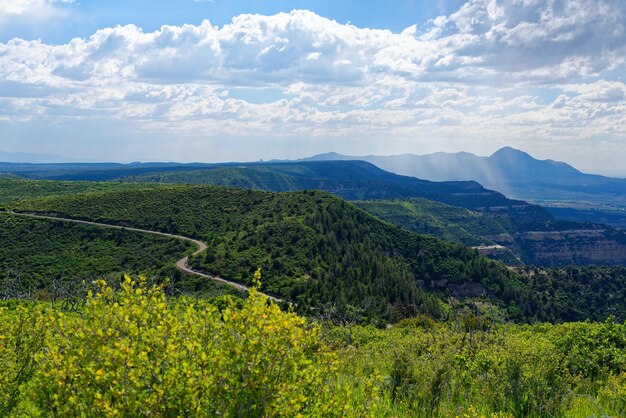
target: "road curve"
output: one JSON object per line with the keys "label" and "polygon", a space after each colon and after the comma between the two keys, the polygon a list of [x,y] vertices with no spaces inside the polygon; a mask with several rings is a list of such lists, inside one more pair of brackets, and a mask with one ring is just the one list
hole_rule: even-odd
{"label": "road curve", "polygon": [[[179,235],[141,229],[137,228],[87,221],[46,215],[42,215],[30,213],[21,213],[8,210],[3,212],[12,215],[38,219],[60,221],[86,225],[114,229],[129,231],[176,239],[182,240],[193,244],[197,246],[196,250],[191,256],[195,256],[207,250],[207,244],[199,240]],[[241,291],[248,291],[250,287],[215,276],[210,275],[192,270],[188,265],[189,256],[186,256],[176,262],[176,267],[181,271],[185,273],[205,278],[221,284],[225,284],[233,287]],[[283,300],[267,295],[266,295],[271,301],[280,302]]]}

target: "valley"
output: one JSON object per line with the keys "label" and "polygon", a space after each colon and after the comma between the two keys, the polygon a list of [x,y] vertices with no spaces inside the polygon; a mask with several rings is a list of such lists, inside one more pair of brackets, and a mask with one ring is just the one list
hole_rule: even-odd
{"label": "valley", "polygon": [[[168,374],[180,378],[197,369],[205,375],[192,383],[223,398],[221,412],[243,407],[211,383],[219,369],[224,371],[221,382],[237,373],[237,360],[260,353],[278,364],[297,363],[311,375],[331,379],[334,390],[326,392],[320,380],[293,383],[293,391],[313,390],[324,403],[300,405],[303,411],[319,411],[345,403],[353,405],[354,416],[421,415],[451,414],[456,407],[470,412],[477,401],[483,410],[507,410],[515,417],[542,411],[590,411],[597,403],[606,411],[622,411],[619,396],[610,391],[622,384],[617,371],[623,370],[626,358],[606,355],[626,350],[626,274],[623,231],[612,227],[556,220],[544,209],[483,188],[475,182],[430,182],[387,173],[365,162],[327,162],[201,167],[118,178],[120,167],[88,174],[71,173],[83,180],[35,180],[22,177],[1,179],[0,240],[0,333],[26,363],[26,373],[5,365],[0,376],[29,398],[0,397],[0,411],[20,410],[55,401],[27,387],[50,387],[45,375],[32,371],[36,355],[20,352],[19,329],[26,330],[30,346],[66,344],[56,337],[71,329],[73,344],[83,347],[109,346],[106,337],[138,348],[127,353],[141,365],[131,367],[136,373],[153,360],[146,354],[145,338],[154,338],[148,347],[183,368],[166,368]],[[95,350],[72,352],[79,369],[87,362],[110,362],[103,377],[114,371],[118,361],[83,356]],[[37,362],[51,376],[64,370],[54,357]],[[256,365],[245,369],[264,373],[269,382],[285,382],[285,376]],[[89,392],[100,387],[79,379],[66,384]],[[522,362],[535,365],[521,378],[509,370]],[[174,351],[160,345],[165,331],[168,339],[188,348]],[[150,387],[188,387],[191,383],[167,383],[159,377]],[[577,393],[593,393],[592,401],[578,402],[568,391],[573,387]],[[497,384],[476,371],[488,361]],[[581,339],[603,341],[593,346],[583,343],[590,357],[578,355]],[[512,396],[508,385],[525,384],[524,395]],[[212,328],[214,345],[207,341],[199,325]],[[235,361],[206,369],[208,362],[221,358]],[[135,407],[111,399],[111,404],[130,412]],[[127,327],[150,330],[139,338]],[[431,393],[432,387],[447,391],[445,396]],[[473,393],[470,404],[461,392]],[[250,351],[249,341],[261,341]]]}
{"label": "valley", "polygon": [[[209,184],[280,192],[311,189],[325,190],[350,201],[376,216],[414,232],[474,246],[489,244],[498,244],[507,247],[502,251],[487,251],[486,255],[512,265],[527,264],[533,265],[562,266],[573,263],[611,265],[626,265],[623,243],[626,235],[612,226],[555,219],[549,210],[523,201],[509,199],[474,182],[436,182],[395,175],[359,161],[304,161],[296,163],[261,163],[206,167],[188,171],[169,171],[123,178],[122,182],[136,182],[151,184]],[[592,240],[580,239],[581,234],[594,235]],[[566,233],[570,230],[578,230],[578,234]],[[542,244],[540,237],[546,238]]]}
{"label": "valley", "polygon": [[[128,233],[138,229],[185,237],[206,243],[209,249],[188,258],[189,268],[204,275],[193,278],[177,277],[177,283],[188,291],[212,275],[249,287],[251,274],[260,266],[264,272],[262,291],[297,305],[299,311],[304,313],[326,304],[357,310],[363,321],[383,321],[396,320],[422,312],[439,319],[445,317],[451,303],[470,306],[480,300],[488,301],[503,310],[505,316],[518,320],[556,320],[567,306],[552,296],[539,296],[525,277],[481,256],[474,250],[461,244],[490,248],[500,242],[523,253],[526,247],[533,257],[542,257],[546,266],[594,263],[593,254],[581,253],[575,260],[557,252],[564,245],[552,236],[564,236],[565,245],[581,239],[580,234],[552,231],[550,236],[540,240],[532,233],[519,233],[522,238],[504,242],[521,223],[499,213],[474,211],[419,198],[384,201],[356,201],[352,204],[325,192],[309,191],[280,193],[202,185],[164,185],[141,188],[142,182],[132,187],[125,183],[112,182],[93,186],[100,190],[83,192],[82,188],[71,194],[47,195],[32,199],[15,199],[9,205],[12,210],[118,226]],[[604,303],[579,307],[581,317],[603,317]],[[494,256],[513,265],[523,265],[512,251],[499,249]],[[593,235],[585,234],[587,245],[603,246],[599,239],[606,232],[599,230]],[[20,194],[23,182],[17,181],[14,192],[8,191],[7,196]],[[557,241],[556,247],[541,247],[543,243]],[[619,305],[615,314],[623,315],[626,306]],[[619,269],[607,274],[619,280]],[[457,243],[452,244],[427,235],[434,235]],[[45,183],[54,190],[63,184]],[[598,255],[606,248],[598,247]],[[621,254],[618,247],[615,258]]]}
{"label": "valley", "polygon": [[184,1],[0,0],[0,418],[626,418],[626,0],[564,0],[310,1],[190,0]]}

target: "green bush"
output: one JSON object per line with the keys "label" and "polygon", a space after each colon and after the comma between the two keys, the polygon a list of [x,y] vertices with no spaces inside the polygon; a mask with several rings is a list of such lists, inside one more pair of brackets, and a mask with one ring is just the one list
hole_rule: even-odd
{"label": "green bush", "polygon": [[[464,322],[430,323],[421,318],[403,321],[390,329],[378,330],[372,327],[353,326],[350,350],[351,375],[363,377],[378,373],[385,382],[376,414],[380,416],[455,416],[472,417],[495,416],[535,417],[554,416],[585,416],[601,414],[608,416],[623,416],[626,409],[626,364],[623,360],[625,351],[626,325],[614,323],[610,320],[605,323],[575,323],[559,325],[539,324],[531,326],[489,324],[488,328],[468,326]],[[340,348],[342,340],[339,333],[330,331],[324,334]]]}
{"label": "green bush", "polygon": [[35,354],[40,351],[44,343],[46,334],[45,319],[45,312],[41,307],[28,303],[10,304],[4,303],[4,306],[0,305],[0,416],[8,416],[16,406],[19,400],[20,386],[31,379],[36,369],[36,364],[34,360]]}
{"label": "green bush", "polygon": [[[316,325],[292,312],[284,312],[253,287],[247,300],[225,296],[209,300],[193,298],[166,299],[162,287],[151,287],[126,277],[118,291],[101,282],[78,312],[63,312],[59,307],[47,308],[47,302],[0,302],[0,416],[159,416],[383,416],[535,417],[552,416],[624,416],[626,409],[626,325],[613,322],[521,325],[488,323],[485,327],[471,315],[454,322],[437,322],[426,316],[407,320],[387,329],[356,325],[329,328]],[[258,287],[260,275],[258,271],[252,284]]]}
{"label": "green bush", "polygon": [[[30,340],[40,335],[36,329],[20,329],[19,321],[9,329],[2,328],[2,369],[3,405],[15,406],[21,385],[22,400],[17,412],[27,416],[242,416],[246,417],[287,415],[328,416],[363,416],[368,410],[351,402],[349,387],[339,379],[340,362],[337,353],[327,349],[320,339],[320,329],[293,313],[283,312],[254,288],[246,300],[238,304],[233,299],[221,310],[211,303],[196,299],[181,299],[171,302],[167,301],[161,287],[147,287],[143,282],[135,283],[128,276],[119,291],[114,291],[103,282],[98,283],[100,291],[89,295],[81,315],[54,311],[44,317],[36,310],[2,311],[0,321],[15,317],[29,324],[34,320],[49,333],[40,350],[34,356],[18,346],[17,338],[23,330]],[[27,376],[22,376],[23,364],[27,364]]]}

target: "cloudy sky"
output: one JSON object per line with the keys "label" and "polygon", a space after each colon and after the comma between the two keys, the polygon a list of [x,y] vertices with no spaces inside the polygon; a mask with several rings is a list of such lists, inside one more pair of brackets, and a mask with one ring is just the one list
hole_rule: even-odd
{"label": "cloudy sky", "polygon": [[422,153],[465,150],[485,156],[508,144],[540,157],[567,161],[587,171],[626,175],[626,3],[622,0],[388,0],[211,0],[109,0],[0,0],[0,151],[57,154],[80,160],[145,160],[218,161],[293,158],[330,151],[354,154]]}

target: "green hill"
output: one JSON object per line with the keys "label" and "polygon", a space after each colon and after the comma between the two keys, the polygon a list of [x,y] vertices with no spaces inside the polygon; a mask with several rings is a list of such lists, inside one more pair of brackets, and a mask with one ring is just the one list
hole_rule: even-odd
{"label": "green hill", "polygon": [[19,294],[40,289],[48,289],[52,281],[56,280],[72,286],[79,285],[83,279],[89,282],[97,278],[113,274],[130,273],[152,275],[162,278],[173,275],[175,261],[191,248],[190,244],[179,240],[154,236],[121,230],[115,230],[92,226],[72,224],[67,222],[32,219],[0,212],[0,284],[0,294]]}
{"label": "green hill", "polygon": [[480,251],[491,258],[499,260],[511,266],[517,266],[523,264],[544,266],[589,265],[626,265],[626,240],[624,231],[598,224],[586,224],[563,221],[554,221],[547,223],[540,230],[523,230],[508,216],[490,212],[473,211],[423,199],[412,199],[357,201],[356,205],[382,219],[416,233],[435,236],[448,241],[457,242],[472,246],[481,246]]}
{"label": "green hill", "polygon": [[29,180],[25,179],[7,178],[0,177],[0,206],[26,199],[30,199],[51,196],[60,196],[74,194],[84,192],[101,192],[113,190],[128,190],[158,187],[160,185],[153,183],[145,184],[110,182],[68,181]]}
{"label": "green hill", "polygon": [[518,277],[503,266],[479,256],[475,251],[460,245],[446,243],[435,238],[420,236],[386,223],[327,193],[313,191],[289,193],[274,193],[206,186],[172,186],[158,189],[81,194],[22,202],[15,206],[21,210],[54,213],[70,217],[114,223],[185,235],[205,240],[211,248],[208,252],[190,260],[190,264],[195,268],[233,280],[246,281],[257,267],[262,267],[264,274],[264,290],[297,303],[300,309],[327,303],[356,306],[365,316],[385,318],[422,312],[442,317],[441,297],[445,296],[457,299],[484,297],[502,305],[515,319],[532,318],[537,309],[529,287]]}
{"label": "green hill", "polygon": [[[491,301],[508,312],[511,319],[560,321],[566,320],[602,319],[611,314],[626,319],[626,305],[618,290],[626,287],[625,269],[593,268],[554,270],[537,270],[541,275],[519,275],[499,264],[479,256],[477,252],[461,245],[447,243],[433,237],[421,236],[381,220],[345,201],[324,192],[312,191],[277,193],[209,186],[164,185],[156,189],[116,190],[55,196],[12,203],[16,210],[41,212],[179,234],[201,239],[209,244],[209,251],[189,260],[194,269],[219,275],[227,279],[246,282],[258,266],[263,268],[263,290],[297,303],[298,308],[308,313],[308,307],[349,308],[355,317],[394,320],[423,311],[437,317],[445,317],[449,305],[465,304],[477,299]],[[426,201],[411,200],[407,202],[355,202],[383,214],[389,207],[392,214],[400,213],[410,221],[413,215],[444,225],[440,232],[455,235],[469,224],[488,232],[501,225],[473,219],[474,212]],[[200,277],[183,277],[179,284],[192,291],[208,286]],[[8,260],[15,256],[12,247],[21,233],[2,238]],[[69,251],[50,263],[62,262],[83,256],[79,251]],[[145,260],[145,266],[165,266],[167,258]],[[93,270],[86,270],[85,274],[108,270],[119,271],[124,265]],[[30,268],[45,275],[45,270],[35,263]],[[46,237],[39,237],[26,247],[37,248],[34,243]],[[583,295],[603,295],[592,300]],[[102,248],[101,255],[109,252],[109,248]],[[76,270],[78,277],[86,276]]]}
{"label": "green hill", "polygon": [[456,206],[483,211],[495,212],[509,217],[517,224],[545,224],[553,219],[548,212],[541,208],[522,201],[507,199],[504,195],[485,188],[473,181],[442,182],[433,182],[386,172],[369,163],[362,161],[322,161],[314,162],[218,164],[186,170],[180,167],[138,175],[122,177],[120,181],[170,183],[203,184],[247,188],[279,192],[303,190],[324,190],[348,200],[394,199],[419,197]]}

